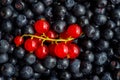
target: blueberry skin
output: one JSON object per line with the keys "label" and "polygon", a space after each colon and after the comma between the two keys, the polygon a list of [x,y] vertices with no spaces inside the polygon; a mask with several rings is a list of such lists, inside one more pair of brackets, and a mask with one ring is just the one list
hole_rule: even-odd
{"label": "blueberry skin", "polygon": [[32,77],[33,73],[33,71],[32,67],[28,66],[24,66],[20,72],[21,77],[25,79],[30,79],[28,78]]}
{"label": "blueberry skin", "polygon": [[75,1],[73,0],[66,0],[65,3],[65,5],[69,11],[75,4]]}
{"label": "blueberry skin", "polygon": [[32,5],[33,9],[32,9],[35,14],[39,15],[43,13],[45,9],[44,4],[42,2],[38,2],[36,3],[35,3]]}
{"label": "blueberry skin", "polygon": [[66,22],[61,20],[56,21],[54,24],[53,22],[53,27],[54,31],[58,32],[56,33],[61,33],[65,31],[66,27]]}
{"label": "blueberry skin", "polygon": [[118,20],[120,19],[120,9],[114,9],[113,14],[112,12],[113,19]]}
{"label": "blueberry skin", "polygon": [[6,63],[5,65],[4,63],[1,69],[1,71],[4,76],[11,77],[13,74],[14,76],[15,71],[15,67],[10,63]]}
{"label": "blueberry skin", "polygon": [[9,32],[8,33],[12,31],[13,27],[12,22],[9,20],[4,20],[2,23],[1,30],[5,32]]}
{"label": "blueberry skin", "polygon": [[94,22],[98,25],[104,25],[106,23],[107,19],[107,17],[105,15],[101,14],[97,15],[94,17]]}
{"label": "blueberry skin", "polygon": [[22,59],[23,58],[25,54],[25,50],[21,47],[16,47],[18,48],[15,48],[14,52],[15,56],[19,59]]}
{"label": "blueberry skin", "polygon": [[35,63],[36,59],[36,56],[32,54],[27,54],[25,57],[25,59],[26,63],[30,64],[30,65],[34,63]]}
{"label": "blueberry skin", "polygon": [[27,20],[26,16],[21,14],[19,15],[18,15],[16,19],[16,24],[17,22],[18,27],[20,27],[20,28],[26,25],[28,21]]}
{"label": "blueberry skin", "polygon": [[49,69],[51,69],[55,67],[56,65],[56,61],[57,63],[56,58],[52,57],[53,56],[49,56],[45,59],[44,64],[44,66]]}
{"label": "blueberry skin", "polygon": [[102,65],[106,63],[108,58],[106,53],[104,52],[102,52],[95,55],[95,63],[98,65]]}
{"label": "blueberry skin", "polygon": [[48,6],[52,4],[53,2],[53,0],[42,0],[45,5]]}
{"label": "blueberry skin", "polygon": [[46,69],[41,63],[37,62],[34,64],[33,63],[33,68],[35,71],[36,72],[41,73],[45,72]]}
{"label": "blueberry skin", "polygon": [[106,72],[106,74],[105,72],[101,79],[102,80],[113,80],[111,76],[111,74]]}
{"label": "blueberry skin", "polygon": [[81,63],[79,59],[75,59],[75,60],[71,62],[70,67],[71,71],[74,73],[78,73],[79,72],[80,64]]}
{"label": "blueberry skin", "polygon": [[0,3],[4,6],[9,5],[14,1],[12,0],[1,0]]}
{"label": "blueberry skin", "polygon": [[62,72],[60,78],[63,80],[70,80],[71,76],[72,75],[68,72]]}
{"label": "blueberry skin", "polygon": [[11,8],[7,7],[3,7],[0,11],[0,15],[3,19],[7,19],[11,17],[13,13],[12,12]]}
{"label": "blueberry skin", "polygon": [[7,53],[4,53],[0,54],[0,60],[1,58],[0,63],[1,64],[2,64],[8,61],[9,58]]}
{"label": "blueberry skin", "polygon": [[9,47],[9,43],[5,40],[1,39],[3,40],[0,40],[0,53],[6,53],[8,51]]}
{"label": "blueberry skin", "polygon": [[69,65],[69,60],[65,58],[66,59],[59,59],[57,62],[57,68],[60,69],[67,69]]}
{"label": "blueberry skin", "polygon": [[76,4],[75,6],[74,4],[73,10],[72,10],[74,15],[77,16],[83,16],[86,12],[86,10],[84,6],[80,4]]}

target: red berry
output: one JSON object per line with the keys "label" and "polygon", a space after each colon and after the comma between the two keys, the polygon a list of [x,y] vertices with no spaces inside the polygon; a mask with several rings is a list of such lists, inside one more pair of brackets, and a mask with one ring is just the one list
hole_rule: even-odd
{"label": "red berry", "polygon": [[44,46],[40,46],[36,49],[35,54],[39,59],[44,59],[48,54],[48,50],[47,46],[43,45]]}
{"label": "red berry", "polygon": [[14,42],[16,45],[17,46],[21,45],[23,42],[23,37],[19,36],[17,36],[14,38]]}
{"label": "red berry", "polygon": [[67,56],[68,52],[68,48],[66,44],[64,43],[60,43],[56,44],[54,51],[55,51],[55,55],[60,58],[65,58]]}
{"label": "red berry", "polygon": [[52,30],[49,30],[46,34],[46,36],[53,39],[57,37],[56,33]]}
{"label": "red berry", "polygon": [[80,52],[80,51],[79,47],[75,44],[69,44],[68,47],[68,54],[70,58],[70,59],[74,59],[79,56]]}
{"label": "red berry", "polygon": [[69,26],[67,30],[67,33],[68,37],[77,38],[81,35],[82,31],[81,27],[76,24],[73,24]]}
{"label": "red berry", "polygon": [[48,48],[49,48],[49,52],[51,56],[55,56],[55,52],[54,51],[56,44],[50,44]]}
{"label": "red berry", "polygon": [[36,32],[40,34],[46,33],[49,29],[50,27],[49,23],[45,20],[41,19],[42,20],[38,20],[37,23],[36,21],[34,25],[35,27]]}
{"label": "red berry", "polygon": [[66,39],[67,37],[68,39],[68,36],[66,32],[62,32],[64,33],[60,33],[60,38]]}
{"label": "red berry", "polygon": [[27,39],[25,42],[24,46],[26,50],[31,52],[35,50],[37,48],[37,44],[36,40],[32,39]]}

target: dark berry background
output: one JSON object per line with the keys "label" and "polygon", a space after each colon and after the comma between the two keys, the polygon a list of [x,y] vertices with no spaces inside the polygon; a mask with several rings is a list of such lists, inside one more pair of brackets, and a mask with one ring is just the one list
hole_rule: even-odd
{"label": "dark berry background", "polygon": [[[0,80],[120,80],[120,0],[0,0]],[[34,34],[35,32],[34,28],[33,27],[34,22],[35,22],[40,19],[45,19],[50,23],[51,27],[51,29],[58,33],[59,34],[63,32],[67,29],[67,26],[75,23],[82,27],[83,35],[78,38],[73,41],[73,42],[77,44],[80,48],[81,49],[80,54],[77,58],[78,59],[71,60],[66,58],[64,59],[60,59],[55,57],[49,56],[42,60],[38,59],[34,54],[31,54],[25,50],[23,46],[17,47],[16,46],[13,41],[14,37],[18,35],[29,34]]]}

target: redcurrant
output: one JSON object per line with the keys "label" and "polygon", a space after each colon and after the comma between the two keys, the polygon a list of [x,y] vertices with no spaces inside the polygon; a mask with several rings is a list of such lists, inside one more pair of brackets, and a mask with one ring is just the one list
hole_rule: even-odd
{"label": "redcurrant", "polygon": [[35,54],[39,59],[43,59],[48,55],[48,51],[49,51],[47,46],[45,45],[41,45],[43,46],[40,46],[36,49]]}
{"label": "redcurrant", "polygon": [[76,24],[73,24],[69,26],[67,30],[67,35],[68,37],[77,38],[81,35],[82,31],[81,27],[80,26]]}
{"label": "redcurrant", "polygon": [[49,48],[49,52],[51,56],[55,56],[55,52],[54,51],[56,44],[50,44],[48,48]]}
{"label": "redcurrant", "polygon": [[72,43],[73,44],[69,44],[68,47],[68,54],[70,58],[71,59],[75,59],[77,56],[78,58],[78,56],[80,53],[80,49],[77,45]]}
{"label": "redcurrant", "polygon": [[16,36],[14,39],[14,44],[15,42],[16,46],[20,46],[23,42],[23,38],[20,36]]}
{"label": "redcurrant", "polygon": [[42,20],[38,20],[37,23],[36,21],[34,25],[35,27],[36,32],[40,34],[46,33],[49,29],[50,28],[50,24],[45,20],[41,19]]}
{"label": "redcurrant", "polygon": [[53,38],[53,39],[57,37],[56,33],[52,30],[49,30],[46,34],[47,37],[52,38]]}
{"label": "redcurrant", "polygon": [[68,46],[64,43],[61,42],[61,43],[56,44],[54,51],[55,51],[55,55],[60,58],[65,58],[67,56],[68,52]]}
{"label": "redcurrant", "polygon": [[24,46],[27,51],[33,52],[37,47],[37,43],[35,39],[27,39],[25,42]]}

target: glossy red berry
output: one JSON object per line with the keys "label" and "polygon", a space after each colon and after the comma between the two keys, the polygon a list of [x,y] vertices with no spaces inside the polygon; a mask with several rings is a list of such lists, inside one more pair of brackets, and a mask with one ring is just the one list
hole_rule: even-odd
{"label": "glossy red berry", "polygon": [[67,30],[67,35],[68,37],[77,38],[81,35],[82,31],[81,27],[80,26],[76,24],[73,24],[69,26]]}
{"label": "glossy red berry", "polygon": [[19,36],[16,36],[14,39],[14,44],[15,42],[16,46],[20,46],[23,42],[23,37]]}
{"label": "glossy red berry", "polygon": [[50,24],[45,20],[41,19],[41,20],[36,21],[34,25],[35,27],[36,32],[40,34],[46,33],[49,29],[50,28]]}
{"label": "glossy red berry", "polygon": [[51,56],[55,56],[55,52],[54,52],[56,44],[51,44],[47,47],[49,48],[49,53]]}
{"label": "glossy red berry", "polygon": [[49,30],[46,34],[46,36],[53,39],[57,37],[57,35],[53,30]]}
{"label": "glossy red berry", "polygon": [[60,33],[60,38],[61,38],[65,39],[69,37],[68,36],[66,32],[66,31],[62,33]]}
{"label": "glossy red berry", "polygon": [[24,46],[26,50],[32,52],[37,48],[37,44],[36,40],[32,39],[27,39],[25,42]]}
{"label": "glossy red berry", "polygon": [[44,46],[40,46],[36,49],[35,54],[39,59],[43,59],[48,55],[48,51],[49,51],[47,46],[43,45]]}
{"label": "glossy red berry", "polygon": [[68,54],[70,59],[74,59],[79,56],[80,52],[80,48],[75,44],[71,43],[73,44],[69,44],[68,47]]}
{"label": "glossy red berry", "polygon": [[60,58],[65,58],[67,56],[68,52],[68,46],[64,43],[60,43],[56,44],[54,51],[56,56]]}

